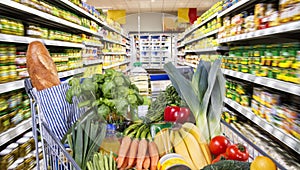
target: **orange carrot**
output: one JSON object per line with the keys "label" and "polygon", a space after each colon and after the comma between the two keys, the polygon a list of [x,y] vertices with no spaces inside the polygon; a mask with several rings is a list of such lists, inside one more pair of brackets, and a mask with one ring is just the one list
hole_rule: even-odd
{"label": "orange carrot", "polygon": [[[129,158],[127,157],[123,159],[125,160],[124,161],[121,167],[120,166],[120,170],[124,170],[128,168],[125,167],[127,167]],[[119,169],[119,168],[118,167],[118,169]]]}
{"label": "orange carrot", "polygon": [[134,165],[135,159],[136,161],[137,152],[139,144],[139,140],[137,139],[133,139],[131,143],[130,148],[127,155],[129,159],[128,162],[128,164],[127,168],[132,168]]}
{"label": "orange carrot", "polygon": [[131,141],[130,137],[126,136],[124,137],[123,137],[119,150],[118,158],[117,163],[117,167],[120,168],[123,164],[125,158],[130,147]]}
{"label": "orange carrot", "polygon": [[157,169],[157,165],[159,160],[159,156],[158,149],[155,142],[151,141],[150,143],[149,141],[149,145],[148,149],[151,162],[151,165],[150,170],[155,170]]}
{"label": "orange carrot", "polygon": [[143,168],[143,164],[146,154],[148,146],[148,143],[146,139],[141,139],[139,143],[137,157],[136,169],[138,170],[142,170]]}
{"label": "orange carrot", "polygon": [[[147,170],[148,169],[150,168],[150,161],[149,152],[147,152],[143,163],[143,168]],[[148,149],[149,149],[149,148],[148,147]]]}

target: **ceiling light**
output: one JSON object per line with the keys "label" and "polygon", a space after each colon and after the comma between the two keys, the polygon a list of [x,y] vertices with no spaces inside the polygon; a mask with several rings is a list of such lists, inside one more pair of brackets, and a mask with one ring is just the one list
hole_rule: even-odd
{"label": "ceiling light", "polygon": [[151,0],[151,2],[155,2],[155,0]]}

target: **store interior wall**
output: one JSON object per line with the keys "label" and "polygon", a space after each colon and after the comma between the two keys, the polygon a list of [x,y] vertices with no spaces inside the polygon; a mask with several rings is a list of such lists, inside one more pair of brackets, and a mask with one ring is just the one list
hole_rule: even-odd
{"label": "store interior wall", "polygon": [[[128,14],[126,17],[126,23],[124,26],[125,30],[126,30],[129,32],[163,32],[163,17],[166,16],[172,16],[176,17],[175,15],[160,13],[152,13],[148,12],[150,13],[142,13]],[[140,23],[138,19],[138,18],[140,15]],[[140,31],[139,28],[139,23],[140,25]]]}

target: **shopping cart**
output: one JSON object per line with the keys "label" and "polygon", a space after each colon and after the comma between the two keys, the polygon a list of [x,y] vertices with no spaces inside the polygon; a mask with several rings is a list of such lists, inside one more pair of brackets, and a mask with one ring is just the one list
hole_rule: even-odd
{"label": "shopping cart", "polygon": [[[40,113],[41,103],[37,102],[38,98],[37,94],[33,88],[29,79],[25,79],[25,88],[30,98],[31,107],[32,115],[32,128],[35,141],[36,148],[38,148],[39,136],[40,134],[42,145],[42,151],[36,150],[36,161],[37,169],[41,169],[46,170],[50,169],[57,170],[70,170],[68,169],[76,170],[80,170],[80,167],[76,163],[69,153],[67,147],[63,145],[57,136],[49,126],[49,122],[46,122],[43,113]],[[228,124],[224,122],[221,122],[221,126],[223,134],[229,138],[233,143],[243,143],[247,147],[249,151],[250,157],[249,161],[252,161],[255,157],[259,155],[263,155],[268,156],[267,154],[245,137],[239,132]],[[273,160],[277,165],[279,169],[285,170],[285,168],[283,167],[274,160]],[[41,161],[38,154],[41,152],[43,153],[43,158]]]}
{"label": "shopping cart", "polygon": [[[31,110],[32,118],[32,127],[33,135],[35,142],[36,154],[35,152],[36,158],[36,169],[41,170],[39,169],[46,170],[50,169],[57,170],[65,170],[69,169],[76,170],[80,170],[80,167],[76,163],[67,150],[66,146],[61,143],[56,134],[50,129],[48,124],[45,120],[43,114],[39,114],[40,106],[38,105],[36,92],[35,92],[29,79],[25,79],[25,89],[30,99]],[[38,149],[39,138],[41,139],[42,147],[42,151]],[[42,152],[43,158],[39,157],[40,152]]]}

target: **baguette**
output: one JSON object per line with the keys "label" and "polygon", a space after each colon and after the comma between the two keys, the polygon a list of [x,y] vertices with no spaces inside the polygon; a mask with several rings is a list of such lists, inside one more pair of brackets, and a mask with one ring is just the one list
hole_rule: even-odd
{"label": "baguette", "polygon": [[57,71],[56,66],[51,57],[48,51],[45,46],[41,42],[37,41],[34,41],[29,44],[28,49],[26,55],[26,60],[28,72],[33,86],[34,87],[39,91],[50,87],[55,86],[60,84],[60,82]]}

